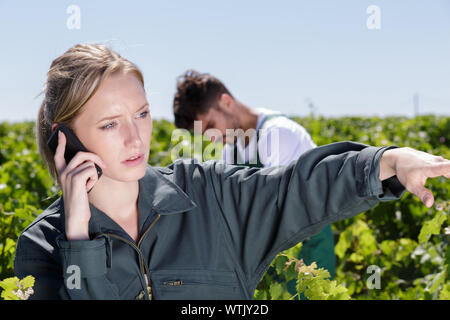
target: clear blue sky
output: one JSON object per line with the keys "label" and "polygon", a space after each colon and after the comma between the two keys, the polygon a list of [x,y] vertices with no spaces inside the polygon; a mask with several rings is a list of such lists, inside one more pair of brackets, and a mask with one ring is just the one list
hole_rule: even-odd
{"label": "clear blue sky", "polygon": [[[319,114],[327,116],[363,115],[413,115],[413,94],[419,93],[419,113],[450,114],[450,0],[382,0],[240,1],[161,1],[119,1],[103,0],[41,1],[0,0],[0,64],[1,68],[0,87],[0,121],[35,120],[42,97],[36,98],[44,83],[48,69],[52,60],[77,43],[105,43],[139,66],[144,74],[153,118],[173,120],[172,105],[176,77],[189,68],[211,73],[221,79],[238,99],[249,106],[275,109],[289,114],[303,116],[309,113],[308,102],[312,100]],[[378,5],[381,15],[381,29],[369,30],[365,24],[370,15],[365,11],[369,5]],[[81,29],[70,29],[65,25],[70,15],[66,11],[71,4],[80,7]]]}

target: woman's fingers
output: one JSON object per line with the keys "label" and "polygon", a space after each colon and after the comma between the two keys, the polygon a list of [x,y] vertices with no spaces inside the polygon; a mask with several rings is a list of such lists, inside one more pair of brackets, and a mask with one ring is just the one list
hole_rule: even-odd
{"label": "woman's fingers", "polygon": [[434,197],[431,191],[426,188],[422,185],[418,185],[418,186],[414,188],[411,192],[414,194],[429,208],[433,205],[434,201]]}
{"label": "woman's fingers", "polygon": [[98,180],[97,172],[93,161],[86,161],[71,171],[68,171],[65,177],[66,179],[66,185],[71,187],[73,189],[78,189],[77,185],[82,185],[82,187],[85,187],[88,191]]}
{"label": "woman's fingers", "polygon": [[[431,165],[427,171],[426,178],[432,178],[442,176],[446,178],[450,178],[450,161],[443,158],[444,157],[439,157],[439,161]],[[425,205],[429,208],[433,205],[434,201],[434,197],[431,191],[427,189],[421,184],[417,189],[417,195]]]}
{"label": "woman's fingers", "polygon": [[397,156],[398,161],[396,167],[396,174],[400,181],[408,191],[414,194],[429,208],[434,204],[434,197],[431,191],[424,187],[427,179],[442,176],[446,178],[450,178],[450,161],[440,156],[436,156],[409,148],[406,148],[404,153],[399,153]]}
{"label": "woman's fingers", "polygon": [[95,184],[98,180],[98,177],[94,162],[92,161],[87,161],[75,169],[71,172],[70,173],[72,183],[79,184],[79,183],[86,187],[86,191],[89,191]]}
{"label": "woman's fingers", "polygon": [[428,171],[426,176],[432,178],[436,177],[443,176],[447,178],[450,178],[450,161],[445,159],[435,163],[430,166]]}
{"label": "woman's fingers", "polygon": [[431,207],[434,198],[430,190],[426,189],[425,184],[428,177],[423,173],[423,169],[416,169],[416,171],[412,170],[406,173],[406,180],[405,178],[406,183],[402,183],[408,191],[417,196],[427,207]]}
{"label": "woman's fingers", "polygon": [[77,167],[84,162],[89,161],[91,161],[97,164],[105,170],[106,166],[99,156],[93,153],[89,152],[78,151],[67,166],[67,170],[70,171]]}

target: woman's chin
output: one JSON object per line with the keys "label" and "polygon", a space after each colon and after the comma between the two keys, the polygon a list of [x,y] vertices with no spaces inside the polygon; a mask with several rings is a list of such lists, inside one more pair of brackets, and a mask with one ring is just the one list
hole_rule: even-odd
{"label": "woman's chin", "polygon": [[[119,169],[113,173],[109,172],[108,173],[107,178],[110,179],[123,182],[129,182],[136,181],[141,179],[145,176],[146,170],[146,166],[139,166],[139,168],[134,168],[131,170],[123,169],[121,170]],[[101,176],[105,175],[105,173]]]}

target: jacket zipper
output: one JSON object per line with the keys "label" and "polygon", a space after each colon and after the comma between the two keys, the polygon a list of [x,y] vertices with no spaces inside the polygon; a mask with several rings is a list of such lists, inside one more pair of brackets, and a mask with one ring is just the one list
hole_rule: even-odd
{"label": "jacket zipper", "polygon": [[183,284],[182,280],[178,280],[174,281],[167,281],[163,282],[163,285],[178,286],[182,285]]}
{"label": "jacket zipper", "polygon": [[[104,233],[107,235],[121,240],[129,244],[136,249],[139,255],[143,269],[144,274],[143,274],[145,281],[146,285],[146,289],[149,296],[149,299],[152,300],[152,289],[150,284],[149,281],[150,280],[148,276],[149,273],[143,257],[143,255],[140,249],[140,246],[145,236],[148,232],[158,220],[160,218],[160,214],[158,214],[158,215],[148,228],[144,232],[139,240],[137,245],[134,243],[125,238],[115,234],[111,233]],[[137,299],[140,300],[144,295],[144,291],[143,291],[138,295]]]}

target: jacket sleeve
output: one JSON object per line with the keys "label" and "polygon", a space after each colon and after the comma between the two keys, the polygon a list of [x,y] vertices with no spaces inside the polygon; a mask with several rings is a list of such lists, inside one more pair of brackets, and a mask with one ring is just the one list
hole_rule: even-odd
{"label": "jacket sleeve", "polygon": [[108,241],[104,236],[89,240],[68,241],[62,233],[56,237],[56,248],[47,242],[43,242],[44,237],[37,236],[43,232],[32,228],[23,232],[17,243],[14,264],[14,273],[20,279],[31,274],[35,279],[34,292],[29,299],[36,300],[83,299],[119,299],[117,289],[106,277],[108,263],[111,252]]}
{"label": "jacket sleeve", "polygon": [[251,290],[254,290],[267,268],[278,253],[292,247],[306,238],[318,233],[327,224],[348,218],[370,209],[380,202],[401,199],[405,189],[395,176],[381,182],[379,178],[379,164],[382,153],[398,146],[376,147],[354,142],[347,141],[330,144],[311,149],[304,153],[297,159],[284,166],[264,168],[251,168],[242,166],[228,165],[220,161],[215,162],[212,178],[213,189],[219,204],[223,223],[231,246],[247,277]]}

